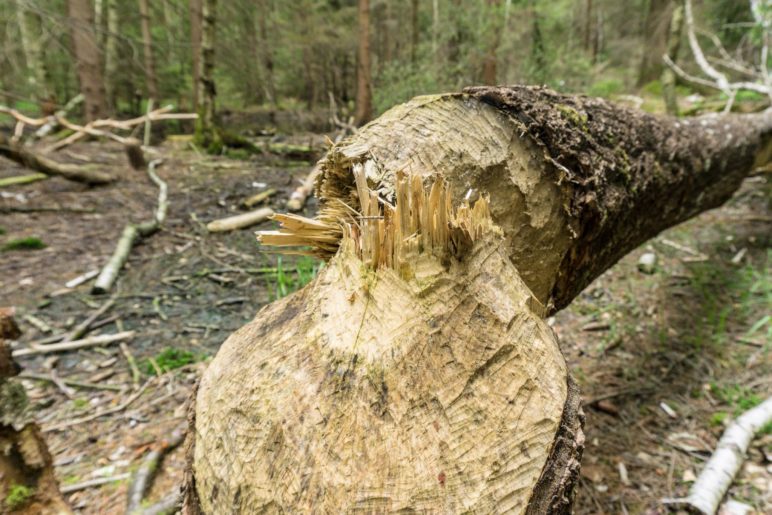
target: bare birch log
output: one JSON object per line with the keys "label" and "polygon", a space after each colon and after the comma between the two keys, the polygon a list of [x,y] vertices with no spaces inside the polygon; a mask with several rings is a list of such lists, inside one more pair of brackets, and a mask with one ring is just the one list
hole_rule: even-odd
{"label": "bare birch log", "polygon": [[111,257],[106,265],[100,272],[92,288],[92,293],[99,294],[106,293],[112,288],[134,245],[142,237],[147,237],[158,231],[165,220],[168,207],[167,192],[167,185],[155,172],[156,167],[161,165],[162,160],[158,159],[149,163],[147,172],[151,180],[159,187],[158,204],[153,220],[137,224],[130,224],[126,225]]}
{"label": "bare birch log", "polygon": [[659,118],[597,99],[564,95],[539,87],[485,88],[455,94],[421,97],[394,108],[327,152],[316,183],[321,209],[313,221],[296,215],[275,215],[284,227],[260,235],[264,244],[314,247],[312,252],[331,260],[310,286],[267,307],[226,341],[200,380],[191,424],[185,502],[187,513],[278,511],[335,513],[357,511],[568,513],[584,443],[579,396],[545,316],[567,305],[587,284],[636,246],[666,228],[726,201],[752,169],[769,161],[772,111],[747,116],[720,115],[687,120]]}
{"label": "bare birch log", "polygon": [[252,226],[262,222],[274,215],[274,211],[270,208],[265,207],[253,211],[213,221],[206,225],[209,232],[225,232],[244,228]]}
{"label": "bare birch log", "polygon": [[307,199],[313,192],[316,179],[320,172],[320,168],[316,165],[309,174],[293,192],[290,197],[287,203],[287,210],[291,212],[297,212],[303,209]]}
{"label": "bare birch log", "polygon": [[745,412],[726,429],[719,442],[716,450],[691,488],[688,497],[684,499],[665,499],[666,504],[675,504],[690,508],[702,514],[713,515],[718,511],[719,505],[730,487],[735,476],[740,469],[745,459],[745,455],[752,439],[762,427],[772,422],[772,397],[768,399],[758,406]]}

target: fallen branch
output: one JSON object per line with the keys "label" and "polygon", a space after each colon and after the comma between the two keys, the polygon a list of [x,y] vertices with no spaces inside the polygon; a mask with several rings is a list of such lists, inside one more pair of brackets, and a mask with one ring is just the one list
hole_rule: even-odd
{"label": "fallen branch", "polygon": [[139,383],[141,374],[137,366],[136,361],[130,351],[128,347],[125,343],[120,343],[119,347],[127,362],[129,366],[131,371],[132,381],[135,389],[139,388]]}
{"label": "fallen branch", "polygon": [[319,166],[315,166],[308,175],[301,183],[291,195],[287,203],[287,207],[288,211],[295,212],[300,211],[304,206],[307,199],[313,192],[315,181],[321,170]]}
{"label": "fallen branch", "polygon": [[48,174],[38,173],[8,177],[0,179],[0,187],[6,187],[14,185],[26,184],[34,182],[48,178]]}
{"label": "fallen branch", "polygon": [[88,332],[95,321],[115,305],[115,296],[106,302],[72,330],[63,340],[63,342],[70,342],[78,339],[84,336]]}
{"label": "fallen branch", "polygon": [[94,169],[88,166],[59,163],[25,148],[19,144],[12,143],[0,136],[0,155],[18,163],[28,168],[33,169],[48,175],[60,176],[73,181],[91,184],[104,184],[112,182],[116,179],[108,174]]}
{"label": "fallen branch", "polygon": [[122,341],[130,339],[137,334],[133,331],[124,331],[119,333],[103,335],[62,343],[46,345],[42,345],[26,349],[13,350],[13,357],[20,357],[32,355],[61,352]]}
{"label": "fallen branch", "polygon": [[150,451],[144,458],[141,464],[135,473],[129,485],[127,496],[128,498],[127,503],[126,514],[132,514],[141,512],[141,504],[144,497],[148,490],[165,454],[166,454],[181,444],[184,438],[184,433],[183,429],[179,428],[172,433],[168,440],[163,440],[157,449]]}
{"label": "fallen branch", "polygon": [[270,208],[260,208],[260,209],[242,214],[226,218],[213,221],[206,225],[209,232],[225,232],[239,229],[255,225],[265,220],[274,215],[274,211]]}
{"label": "fallen branch", "polygon": [[159,178],[155,171],[156,167],[161,164],[162,160],[158,159],[150,162],[147,171],[150,178],[159,188],[158,205],[153,220],[139,224],[129,224],[125,227],[112,256],[97,278],[92,288],[92,293],[99,294],[105,293],[111,289],[121,269],[128,259],[129,254],[136,241],[141,237],[147,237],[157,232],[165,220],[168,207],[167,194],[167,184]]}
{"label": "fallen branch", "polygon": [[722,436],[714,453],[690,490],[688,497],[675,499],[666,499],[662,501],[666,504],[673,504],[685,506],[704,514],[714,514],[718,510],[719,504],[730,486],[736,474],[742,466],[748,446],[757,432],[767,424],[772,423],[772,396],[760,405],[744,413],[728,427]]}
{"label": "fallen branch", "polygon": [[58,125],[58,118],[64,117],[76,106],[83,102],[84,98],[84,94],[78,94],[67,102],[67,103],[61,110],[56,111],[54,115],[49,117],[47,122],[35,132],[34,137],[39,139],[44,137],[51,133]]}
{"label": "fallen branch", "polygon": [[243,201],[242,204],[245,207],[250,208],[265,201],[276,193],[276,189],[270,188],[266,190],[251,196]]}
{"label": "fallen branch", "polygon": [[156,503],[143,510],[140,514],[145,515],[159,515],[171,513],[177,513],[177,509],[181,506],[182,500],[182,496],[179,485],[169,493]]}
{"label": "fallen branch", "polygon": [[[86,389],[120,391],[124,388],[123,386],[111,384],[101,384],[65,379],[60,377],[59,379],[63,385]],[[48,375],[28,372],[24,372],[17,377],[23,379],[53,382],[52,377]]]}
{"label": "fallen branch", "polygon": [[64,494],[72,493],[89,488],[100,486],[118,481],[126,480],[131,476],[128,472],[111,477],[94,479],[75,484],[62,487],[60,491]]}
{"label": "fallen branch", "polygon": [[43,428],[43,432],[47,432],[59,430],[83,423],[91,421],[104,416],[120,412],[124,410],[141,396],[147,387],[154,379],[150,379],[136,392],[121,404],[116,407],[96,412],[92,414],[49,426]]}

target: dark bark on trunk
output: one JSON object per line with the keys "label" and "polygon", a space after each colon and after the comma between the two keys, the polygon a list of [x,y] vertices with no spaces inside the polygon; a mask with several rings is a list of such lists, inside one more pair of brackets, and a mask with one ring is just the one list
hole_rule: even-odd
{"label": "dark bark on trunk", "polygon": [[145,72],[146,84],[148,97],[156,102],[159,100],[158,84],[155,66],[151,28],[150,16],[148,0],[139,0],[139,5],[143,46]]}
{"label": "dark bark on trunk", "polygon": [[94,30],[94,13],[90,0],[68,0],[68,10],[75,56],[77,61],[77,69],[81,92],[84,94],[85,118],[90,121],[106,117],[107,113],[106,95],[101,60],[100,51],[97,45]]}
{"label": "dark bark on trunk", "polygon": [[358,46],[356,107],[355,116],[355,125],[360,126],[369,121],[373,116],[372,97],[371,72],[370,37],[370,17],[369,13],[370,5],[369,0],[359,0],[358,29],[359,27]]}
{"label": "dark bark on trunk", "polygon": [[202,0],[190,0],[190,26],[192,66],[192,100],[193,110],[197,112],[199,105],[199,84],[201,61],[200,57],[201,51],[202,10]]}
{"label": "dark bark on trunk", "polygon": [[12,144],[0,135],[0,156],[7,158],[29,168],[48,175],[59,176],[69,180],[95,185],[109,183],[115,181],[115,177],[87,165],[78,165],[59,163],[39,154],[33,152],[21,145]]}
{"label": "dark bark on trunk", "polygon": [[469,88],[469,93],[509,115],[516,126],[523,127],[556,165],[555,178],[562,181],[570,188],[569,213],[573,220],[575,239],[556,274],[554,287],[548,300],[558,310],[564,307],[595,278],[634,248],[664,230],[728,200],[748,173],[768,160],[772,120],[772,111],[751,115],[706,116],[694,119],[678,119],[658,117],[616,105],[602,99],[565,95],[546,89],[517,87],[513,88]]}

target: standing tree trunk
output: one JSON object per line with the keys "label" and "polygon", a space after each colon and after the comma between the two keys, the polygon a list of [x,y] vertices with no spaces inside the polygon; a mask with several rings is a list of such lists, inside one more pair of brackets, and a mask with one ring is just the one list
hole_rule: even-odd
{"label": "standing tree trunk", "polygon": [[106,117],[107,113],[106,91],[100,58],[100,52],[96,42],[94,27],[94,15],[91,0],[68,0],[68,11],[73,41],[74,53],[77,63],[77,69],[81,92],[84,96],[85,118],[90,121]]}
{"label": "standing tree trunk", "polygon": [[117,92],[118,76],[118,43],[119,25],[118,0],[106,0],[106,32],[104,37],[105,45],[105,56],[104,63],[106,95],[108,106],[113,112],[117,112],[118,108]]}
{"label": "standing tree trunk", "polygon": [[488,12],[488,16],[490,27],[486,32],[487,37],[489,41],[487,45],[487,51],[483,60],[482,78],[482,82],[487,85],[495,85],[497,82],[497,52],[499,44],[501,29],[499,8],[500,4],[500,0],[487,0]]}
{"label": "standing tree trunk", "polygon": [[17,0],[16,5],[22,47],[26,62],[27,72],[27,84],[31,93],[38,102],[51,100],[51,92],[49,88],[48,79],[42,49],[43,37],[41,29],[40,15],[27,7],[28,2],[21,0]]}
{"label": "standing tree trunk", "polygon": [[159,96],[157,78],[154,59],[149,7],[148,0],[139,0],[139,5],[143,46],[146,85],[148,97],[157,103]]}
{"label": "standing tree trunk", "polygon": [[411,45],[410,50],[411,54],[411,64],[415,67],[417,64],[417,56],[419,41],[420,30],[419,23],[419,0],[411,0]]}
{"label": "standing tree trunk", "polygon": [[669,31],[668,29],[671,16],[671,8],[674,0],[650,0],[644,30],[643,55],[637,83],[641,86],[660,77],[663,67],[662,55],[666,50]]}
{"label": "standing tree trunk", "polygon": [[191,41],[192,63],[192,100],[193,110],[197,112],[199,107],[199,81],[201,70],[201,64],[200,59],[201,55],[202,19],[202,0],[190,0],[190,23]]}
{"label": "standing tree trunk", "polygon": [[263,244],[309,245],[331,260],[308,287],[271,305],[226,341],[202,377],[191,416],[185,504],[188,512],[296,512],[569,513],[584,442],[579,394],[545,317],[566,305],[591,281],[628,252],[662,230],[728,200],[750,170],[769,161],[772,113],[704,117],[693,121],[659,118],[597,99],[564,95],[540,87],[486,88],[470,88],[466,93],[419,97],[393,109],[329,151],[321,162],[317,188],[321,208],[315,220],[279,215],[285,229],[262,233]]}
{"label": "standing tree trunk", "polygon": [[266,5],[266,0],[261,0],[258,24],[259,51],[263,70],[264,79],[263,83],[266,98],[274,109],[277,107],[276,89],[274,75],[274,65],[273,50],[274,46],[268,37],[267,20],[272,14],[272,3],[270,6]]}
{"label": "standing tree trunk", "polygon": [[359,36],[358,34],[357,73],[356,107],[355,116],[355,125],[360,126],[366,123],[371,119],[373,114],[372,99],[371,68],[370,41],[370,10],[369,0],[358,0],[358,22]]}
{"label": "standing tree trunk", "polygon": [[[674,64],[678,57],[684,24],[684,6],[682,0],[678,0],[674,8],[672,14],[667,42],[667,47],[666,54]],[[677,117],[679,110],[676,91],[676,78],[675,73],[669,66],[664,66],[662,70],[661,82],[663,95],[667,113]]]}
{"label": "standing tree trunk", "polygon": [[200,68],[198,86],[198,102],[196,126],[196,141],[212,153],[218,153],[223,145],[216,125],[215,114],[215,106],[216,90],[214,77],[215,59],[216,16],[217,0],[202,0],[202,12],[201,41],[199,58]]}

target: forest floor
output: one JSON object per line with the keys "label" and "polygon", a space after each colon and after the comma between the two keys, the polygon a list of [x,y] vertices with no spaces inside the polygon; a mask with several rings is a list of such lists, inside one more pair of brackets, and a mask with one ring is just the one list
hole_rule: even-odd
{"label": "forest floor", "polygon": [[[78,489],[66,496],[81,513],[123,513],[130,473],[137,469],[147,451],[160,445],[176,428],[184,428],[186,400],[200,372],[228,335],[253,317],[262,305],[301,286],[311,278],[318,262],[261,253],[252,230],[209,234],[204,224],[237,211],[243,199],[268,187],[278,190],[268,203],[280,212],[298,180],[308,174],[311,164],[267,156],[245,160],[200,155],[178,138],[158,148],[165,161],[158,174],[169,183],[170,210],[163,230],[136,246],[113,294],[91,296],[88,283],[68,290],[63,283],[105,264],[126,222],[148,220],[156,206],[157,190],[144,173],[130,170],[120,147],[111,143],[81,143],[61,152],[59,158],[71,162],[96,161],[121,178],[119,183],[93,189],[57,178],[0,190],[0,249],[21,238],[39,238],[45,249],[0,251],[0,305],[14,305],[24,332],[19,347],[71,329],[112,298],[116,304],[99,318],[91,335],[135,329],[137,335],[125,345],[138,364],[141,377],[134,379],[124,353],[117,344],[65,353],[20,358],[26,373],[41,375],[24,381],[52,451],[62,487]],[[772,211],[769,204],[770,176],[751,177],[729,203],[664,233],[626,257],[597,280],[568,308],[549,321],[559,335],[567,358],[582,387],[585,403],[587,443],[578,493],[576,513],[665,513],[661,498],[684,495],[732,417],[772,394],[772,276]],[[730,495],[753,506],[760,513],[772,513],[772,428],[756,439]],[[169,493],[180,480],[183,467],[182,448],[169,453],[147,499],[149,504]],[[648,250],[660,258],[653,275],[638,271],[637,258]],[[9,161],[0,160],[0,177],[27,173]],[[52,375],[88,384],[63,389],[48,379]],[[103,478],[111,480],[102,486],[80,489],[80,482]],[[51,326],[48,332],[36,327],[36,318]],[[109,408],[120,408],[110,415],[92,417]],[[307,215],[314,213],[313,199],[306,206]]]}

